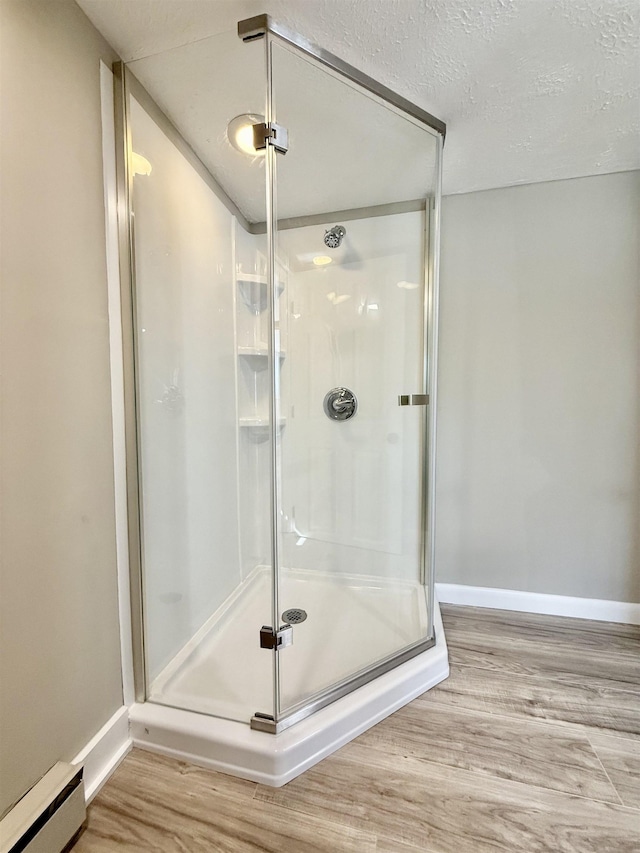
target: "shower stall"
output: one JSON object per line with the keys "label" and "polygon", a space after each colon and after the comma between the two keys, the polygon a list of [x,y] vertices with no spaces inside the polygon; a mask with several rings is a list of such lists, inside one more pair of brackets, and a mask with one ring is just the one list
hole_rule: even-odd
{"label": "shower stall", "polygon": [[440,174],[445,127],[440,121],[315,45],[262,16],[238,23],[238,32],[224,33],[116,67],[120,245],[124,341],[133,651],[137,701],[130,714],[136,744],[271,784],[281,784],[448,675],[447,651],[434,593],[433,560]]}

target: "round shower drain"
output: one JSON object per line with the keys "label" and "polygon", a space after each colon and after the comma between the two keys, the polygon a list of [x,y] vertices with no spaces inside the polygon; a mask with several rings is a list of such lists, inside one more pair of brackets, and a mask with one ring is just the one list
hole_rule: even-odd
{"label": "round shower drain", "polygon": [[307,618],[307,614],[305,610],[298,608],[292,608],[283,612],[282,617],[283,622],[289,624],[298,624],[304,622]]}

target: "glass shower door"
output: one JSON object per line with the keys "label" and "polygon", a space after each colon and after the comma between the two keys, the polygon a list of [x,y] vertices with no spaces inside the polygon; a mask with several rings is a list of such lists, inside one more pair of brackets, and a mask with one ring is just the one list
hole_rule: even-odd
{"label": "glass shower door", "polygon": [[[271,621],[273,588],[269,451],[271,427],[267,336],[272,324],[266,265],[265,156],[252,148],[252,124],[260,122],[266,104],[266,43],[242,44],[234,30],[137,60],[122,70],[123,175],[127,188],[131,291],[128,315],[134,362],[129,375],[130,443],[135,447],[130,482],[138,490],[130,502],[138,514],[130,526],[140,537],[131,550],[141,630],[134,630],[139,699],[247,723],[256,710],[273,714],[275,659],[259,646],[260,626]],[[211,85],[232,78],[233,86]]]}
{"label": "glass shower door", "polygon": [[279,652],[276,721],[293,722],[429,645],[433,639],[427,533],[428,369],[426,358],[429,299],[429,237],[432,208],[437,195],[440,137],[425,125],[274,36],[270,38],[272,119],[288,131],[288,152],[271,155],[276,173],[277,223],[272,259],[287,284],[274,319],[274,416],[281,427],[274,435],[277,559],[274,596],[281,624],[291,624],[293,644]]}

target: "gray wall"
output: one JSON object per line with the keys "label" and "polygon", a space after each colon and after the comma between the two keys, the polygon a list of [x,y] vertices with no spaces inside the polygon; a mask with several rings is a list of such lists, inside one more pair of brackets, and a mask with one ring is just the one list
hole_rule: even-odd
{"label": "gray wall", "polygon": [[113,61],[111,50],[72,1],[3,0],[0,4],[2,97],[1,199],[2,233],[2,568],[0,598],[0,814],[28,789],[57,759],[72,759],[122,703],[116,580],[106,275],[102,177],[99,60]]}
{"label": "gray wall", "polygon": [[638,243],[640,172],[631,172],[447,197],[443,206],[437,556],[439,581],[625,601],[640,602],[640,397],[638,379],[640,343],[640,273]]}

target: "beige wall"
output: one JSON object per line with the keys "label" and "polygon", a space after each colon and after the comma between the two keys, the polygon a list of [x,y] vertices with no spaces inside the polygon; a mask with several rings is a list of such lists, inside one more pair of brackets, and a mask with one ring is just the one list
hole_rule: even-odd
{"label": "beige wall", "polygon": [[437,553],[438,581],[635,602],[640,601],[640,394],[638,375],[640,348],[640,276],[639,255],[640,171],[446,197],[443,207]]}
{"label": "beige wall", "polygon": [[0,594],[1,715],[0,720],[0,814],[57,760],[73,758],[122,703],[116,581],[113,480],[101,142],[99,60],[113,61],[111,50],[72,1],[3,0],[0,4],[2,112],[1,184],[2,246],[2,570]]}

